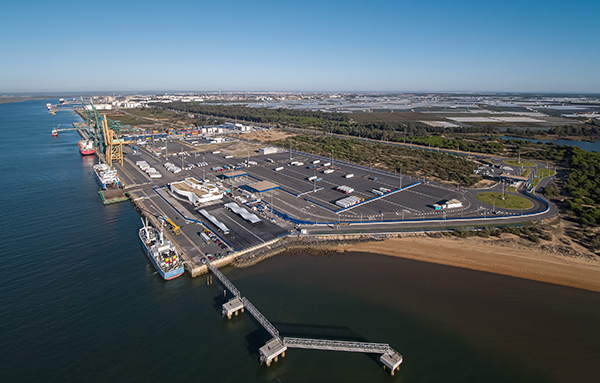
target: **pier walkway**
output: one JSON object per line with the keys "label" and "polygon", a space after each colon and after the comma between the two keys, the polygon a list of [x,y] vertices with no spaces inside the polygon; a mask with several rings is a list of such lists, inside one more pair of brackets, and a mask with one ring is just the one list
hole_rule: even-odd
{"label": "pier walkway", "polygon": [[389,368],[391,375],[398,369],[403,360],[402,356],[387,344],[379,343],[358,342],[316,339],[302,338],[294,338],[282,337],[274,325],[246,298],[241,296],[241,292],[208,259],[206,263],[207,267],[235,297],[223,305],[222,313],[229,318],[233,315],[237,315],[239,311],[244,312],[244,307],[255,319],[273,338],[267,342],[264,346],[259,349],[260,358],[260,362],[269,366],[273,361],[278,362],[278,356],[285,357],[285,353],[288,348],[296,348],[322,350],[354,352],[381,354],[380,360],[385,368]]}

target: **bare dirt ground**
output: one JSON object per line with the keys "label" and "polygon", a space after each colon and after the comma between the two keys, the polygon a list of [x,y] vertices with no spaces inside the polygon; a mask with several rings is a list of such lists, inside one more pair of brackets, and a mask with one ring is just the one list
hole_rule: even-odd
{"label": "bare dirt ground", "polygon": [[269,131],[258,131],[254,132],[246,133],[242,136],[244,139],[265,142],[275,141],[295,136],[296,135],[285,132],[273,130]]}
{"label": "bare dirt ground", "polygon": [[476,237],[462,238],[443,236],[439,238],[433,238],[424,234],[390,239],[380,242],[371,242],[336,246],[332,250],[343,251],[353,251],[375,253],[459,267],[568,286],[600,292],[600,257],[573,242],[563,234],[555,235],[552,241],[543,241],[539,244],[535,244],[523,238],[504,233],[498,238],[494,237],[486,238]]}
{"label": "bare dirt ground", "polygon": [[231,143],[227,143],[227,145],[220,147],[221,152],[226,155],[231,155],[237,158],[245,158],[248,154],[251,156],[258,155],[258,149],[266,146],[257,143],[239,142],[235,142]]}
{"label": "bare dirt ground", "polygon": [[487,188],[492,186],[496,184],[497,182],[492,180],[484,179],[482,179],[482,180],[468,188],[470,189],[474,189]]}

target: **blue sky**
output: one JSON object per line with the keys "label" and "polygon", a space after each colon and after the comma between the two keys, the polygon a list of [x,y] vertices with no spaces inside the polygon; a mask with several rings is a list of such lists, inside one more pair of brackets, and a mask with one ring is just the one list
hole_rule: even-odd
{"label": "blue sky", "polygon": [[0,92],[141,91],[147,90],[232,91],[268,90],[279,91],[465,91],[600,92],[600,1],[458,1],[284,1],[100,1],[34,1],[4,2],[0,16]]}

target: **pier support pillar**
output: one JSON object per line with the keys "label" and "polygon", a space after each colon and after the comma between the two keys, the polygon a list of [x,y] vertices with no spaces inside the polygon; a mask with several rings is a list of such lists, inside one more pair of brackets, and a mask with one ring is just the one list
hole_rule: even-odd
{"label": "pier support pillar", "polygon": [[286,357],[285,356],[285,350],[281,355],[282,358]]}

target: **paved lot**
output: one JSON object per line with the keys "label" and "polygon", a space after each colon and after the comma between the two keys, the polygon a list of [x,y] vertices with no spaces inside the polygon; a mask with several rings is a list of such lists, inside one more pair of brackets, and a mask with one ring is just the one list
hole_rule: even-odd
{"label": "paved lot", "polygon": [[[208,150],[202,151],[203,146],[196,147],[196,153],[187,145],[176,142],[169,142],[169,159],[154,155],[151,149],[165,144],[159,143],[139,147],[140,155],[134,155],[129,147],[125,151],[125,164],[119,172],[128,185],[138,185],[146,195],[153,196],[152,186],[163,186],[174,181],[179,181],[188,176],[218,182],[233,190],[233,197],[243,196],[248,201],[259,199],[257,215],[261,209],[269,212],[273,202],[273,209],[301,221],[326,223],[396,221],[422,219],[438,219],[492,216],[491,207],[478,202],[474,196],[482,190],[469,190],[432,183],[426,180],[391,174],[361,166],[351,164],[303,153],[287,152],[265,155],[252,154],[250,159],[258,164],[243,169],[249,175],[229,180],[223,178],[223,173],[212,172],[211,168],[218,166],[235,166],[248,158],[224,158],[224,153],[213,154]],[[221,207],[232,200],[229,196],[219,203],[203,207],[231,229],[231,235],[219,234],[236,250],[267,241],[293,229],[294,225],[278,219],[276,225],[261,215],[262,222],[252,224]],[[264,180],[280,185],[280,189],[251,195],[243,192],[249,184]],[[134,164],[139,160],[145,160],[162,174],[162,178],[152,180]],[[206,227],[217,232],[216,228],[197,212],[197,208],[186,202],[177,201],[181,206],[185,206],[192,218],[203,222]],[[363,198],[365,202],[343,210],[335,202],[351,194]],[[205,161],[207,166],[184,170],[177,174],[170,173],[163,165],[168,161],[183,167]],[[463,207],[441,211],[434,209],[433,204],[450,199],[458,199],[463,203]],[[509,214],[519,214],[542,210],[546,206],[533,198],[534,207],[524,211],[504,211]],[[393,192],[380,198],[372,191],[383,187]],[[345,194],[336,190],[339,185],[354,188],[353,193]],[[216,251],[213,244],[199,244],[212,252]],[[188,234],[199,239],[197,232],[202,230],[194,229]],[[315,183],[307,179],[315,176],[323,179]],[[290,165],[292,161],[304,162],[301,166]],[[174,155],[189,150],[190,155]],[[485,190],[501,191],[500,186]],[[328,168],[334,169],[332,173],[323,173]],[[164,210],[170,210],[165,202]]]}

